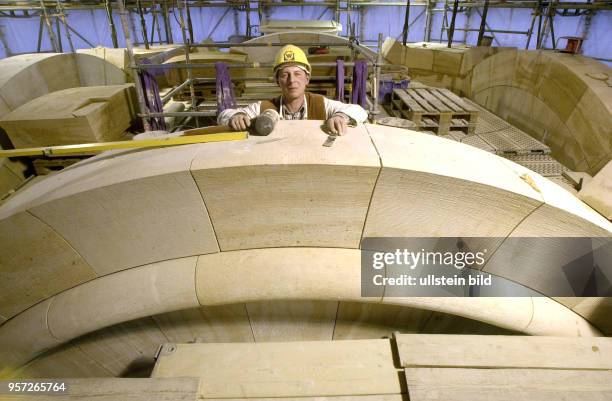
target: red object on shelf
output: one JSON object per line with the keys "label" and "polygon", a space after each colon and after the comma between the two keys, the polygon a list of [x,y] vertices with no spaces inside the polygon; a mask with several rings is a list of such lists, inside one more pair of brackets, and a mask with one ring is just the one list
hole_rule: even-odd
{"label": "red object on shelf", "polygon": [[580,52],[583,40],[585,40],[581,37],[565,36],[563,37],[558,38],[561,39],[567,39],[567,41],[565,49],[558,50],[561,51],[559,52],[574,54],[578,54]]}

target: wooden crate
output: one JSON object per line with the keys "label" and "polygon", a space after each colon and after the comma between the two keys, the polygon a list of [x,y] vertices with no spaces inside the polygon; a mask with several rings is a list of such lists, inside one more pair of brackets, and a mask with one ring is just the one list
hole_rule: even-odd
{"label": "wooden crate", "polygon": [[394,116],[408,119],[416,123],[418,130],[428,130],[433,131],[438,135],[446,135],[451,130],[460,130],[468,134],[475,133],[479,110],[470,103],[465,101],[447,89],[435,88],[410,88],[406,89],[393,89],[391,110]]}

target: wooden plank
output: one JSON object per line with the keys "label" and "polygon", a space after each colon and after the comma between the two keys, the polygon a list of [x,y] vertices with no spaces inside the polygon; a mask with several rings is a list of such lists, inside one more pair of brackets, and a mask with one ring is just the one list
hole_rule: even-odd
{"label": "wooden plank", "polygon": [[402,102],[403,102],[410,107],[410,109],[416,112],[426,112],[427,110],[412,98],[408,95],[405,89],[394,89],[393,94],[399,97]]}
{"label": "wooden plank", "polygon": [[432,94],[442,102],[452,109],[453,111],[458,112],[462,111],[462,109],[459,105],[452,101],[447,97],[442,94],[439,90],[432,90]]}
{"label": "wooden plank", "polygon": [[450,100],[459,106],[464,110],[471,112],[478,112],[478,109],[470,103],[461,98],[454,93],[447,89],[443,88],[438,90]]}
{"label": "wooden plank", "polygon": [[612,369],[612,339],[600,337],[584,338],[559,337],[452,335],[433,335],[401,334],[396,337],[401,366],[406,367],[422,366],[439,367],[503,368]]}
{"label": "wooden plank", "polygon": [[410,97],[417,102],[425,109],[427,113],[432,113],[437,114],[438,110],[424,98],[419,95],[415,90],[405,89],[406,93],[406,95]]}
{"label": "wooden plank", "polygon": [[417,93],[422,97],[428,101],[428,102],[436,107],[438,111],[443,112],[448,112],[453,111],[449,107],[434,96],[432,94],[428,89],[414,89],[413,91]]}
{"label": "wooden plank", "polygon": [[327,341],[271,343],[197,344],[168,344],[163,347],[151,377],[199,377],[201,381],[199,395],[204,398],[275,397],[362,395],[387,394],[402,394],[402,389],[398,371],[394,366],[390,340],[348,340],[344,341]]}
{"label": "wooden plank", "polygon": [[606,401],[612,398],[612,371],[556,370],[518,369],[466,369],[444,368],[407,368],[406,372],[410,401],[440,401],[444,400],[463,401],[556,401],[561,400],[584,401]]}

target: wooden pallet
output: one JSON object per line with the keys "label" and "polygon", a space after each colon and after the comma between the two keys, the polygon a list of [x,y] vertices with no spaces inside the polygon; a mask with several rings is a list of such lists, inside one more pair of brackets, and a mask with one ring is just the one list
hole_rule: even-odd
{"label": "wooden pallet", "polygon": [[437,88],[410,88],[408,89],[394,89],[392,95],[391,112],[395,117],[411,119],[417,126],[417,130],[430,130],[439,135],[446,135],[451,130],[460,130],[468,134],[475,133],[479,110],[470,103],[465,101],[447,89]]}

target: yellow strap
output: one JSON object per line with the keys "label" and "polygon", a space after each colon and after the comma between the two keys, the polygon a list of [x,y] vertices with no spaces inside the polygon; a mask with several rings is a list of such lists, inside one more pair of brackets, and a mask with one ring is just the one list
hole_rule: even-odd
{"label": "yellow strap", "polygon": [[241,140],[248,138],[248,132],[244,131],[238,132],[229,132],[199,135],[173,137],[167,138],[109,142],[67,145],[32,148],[26,148],[7,150],[0,150],[0,157],[8,157],[31,156],[41,155],[46,156],[55,156],[83,154],[119,149],[140,148],[161,147],[188,144],[212,142]]}

